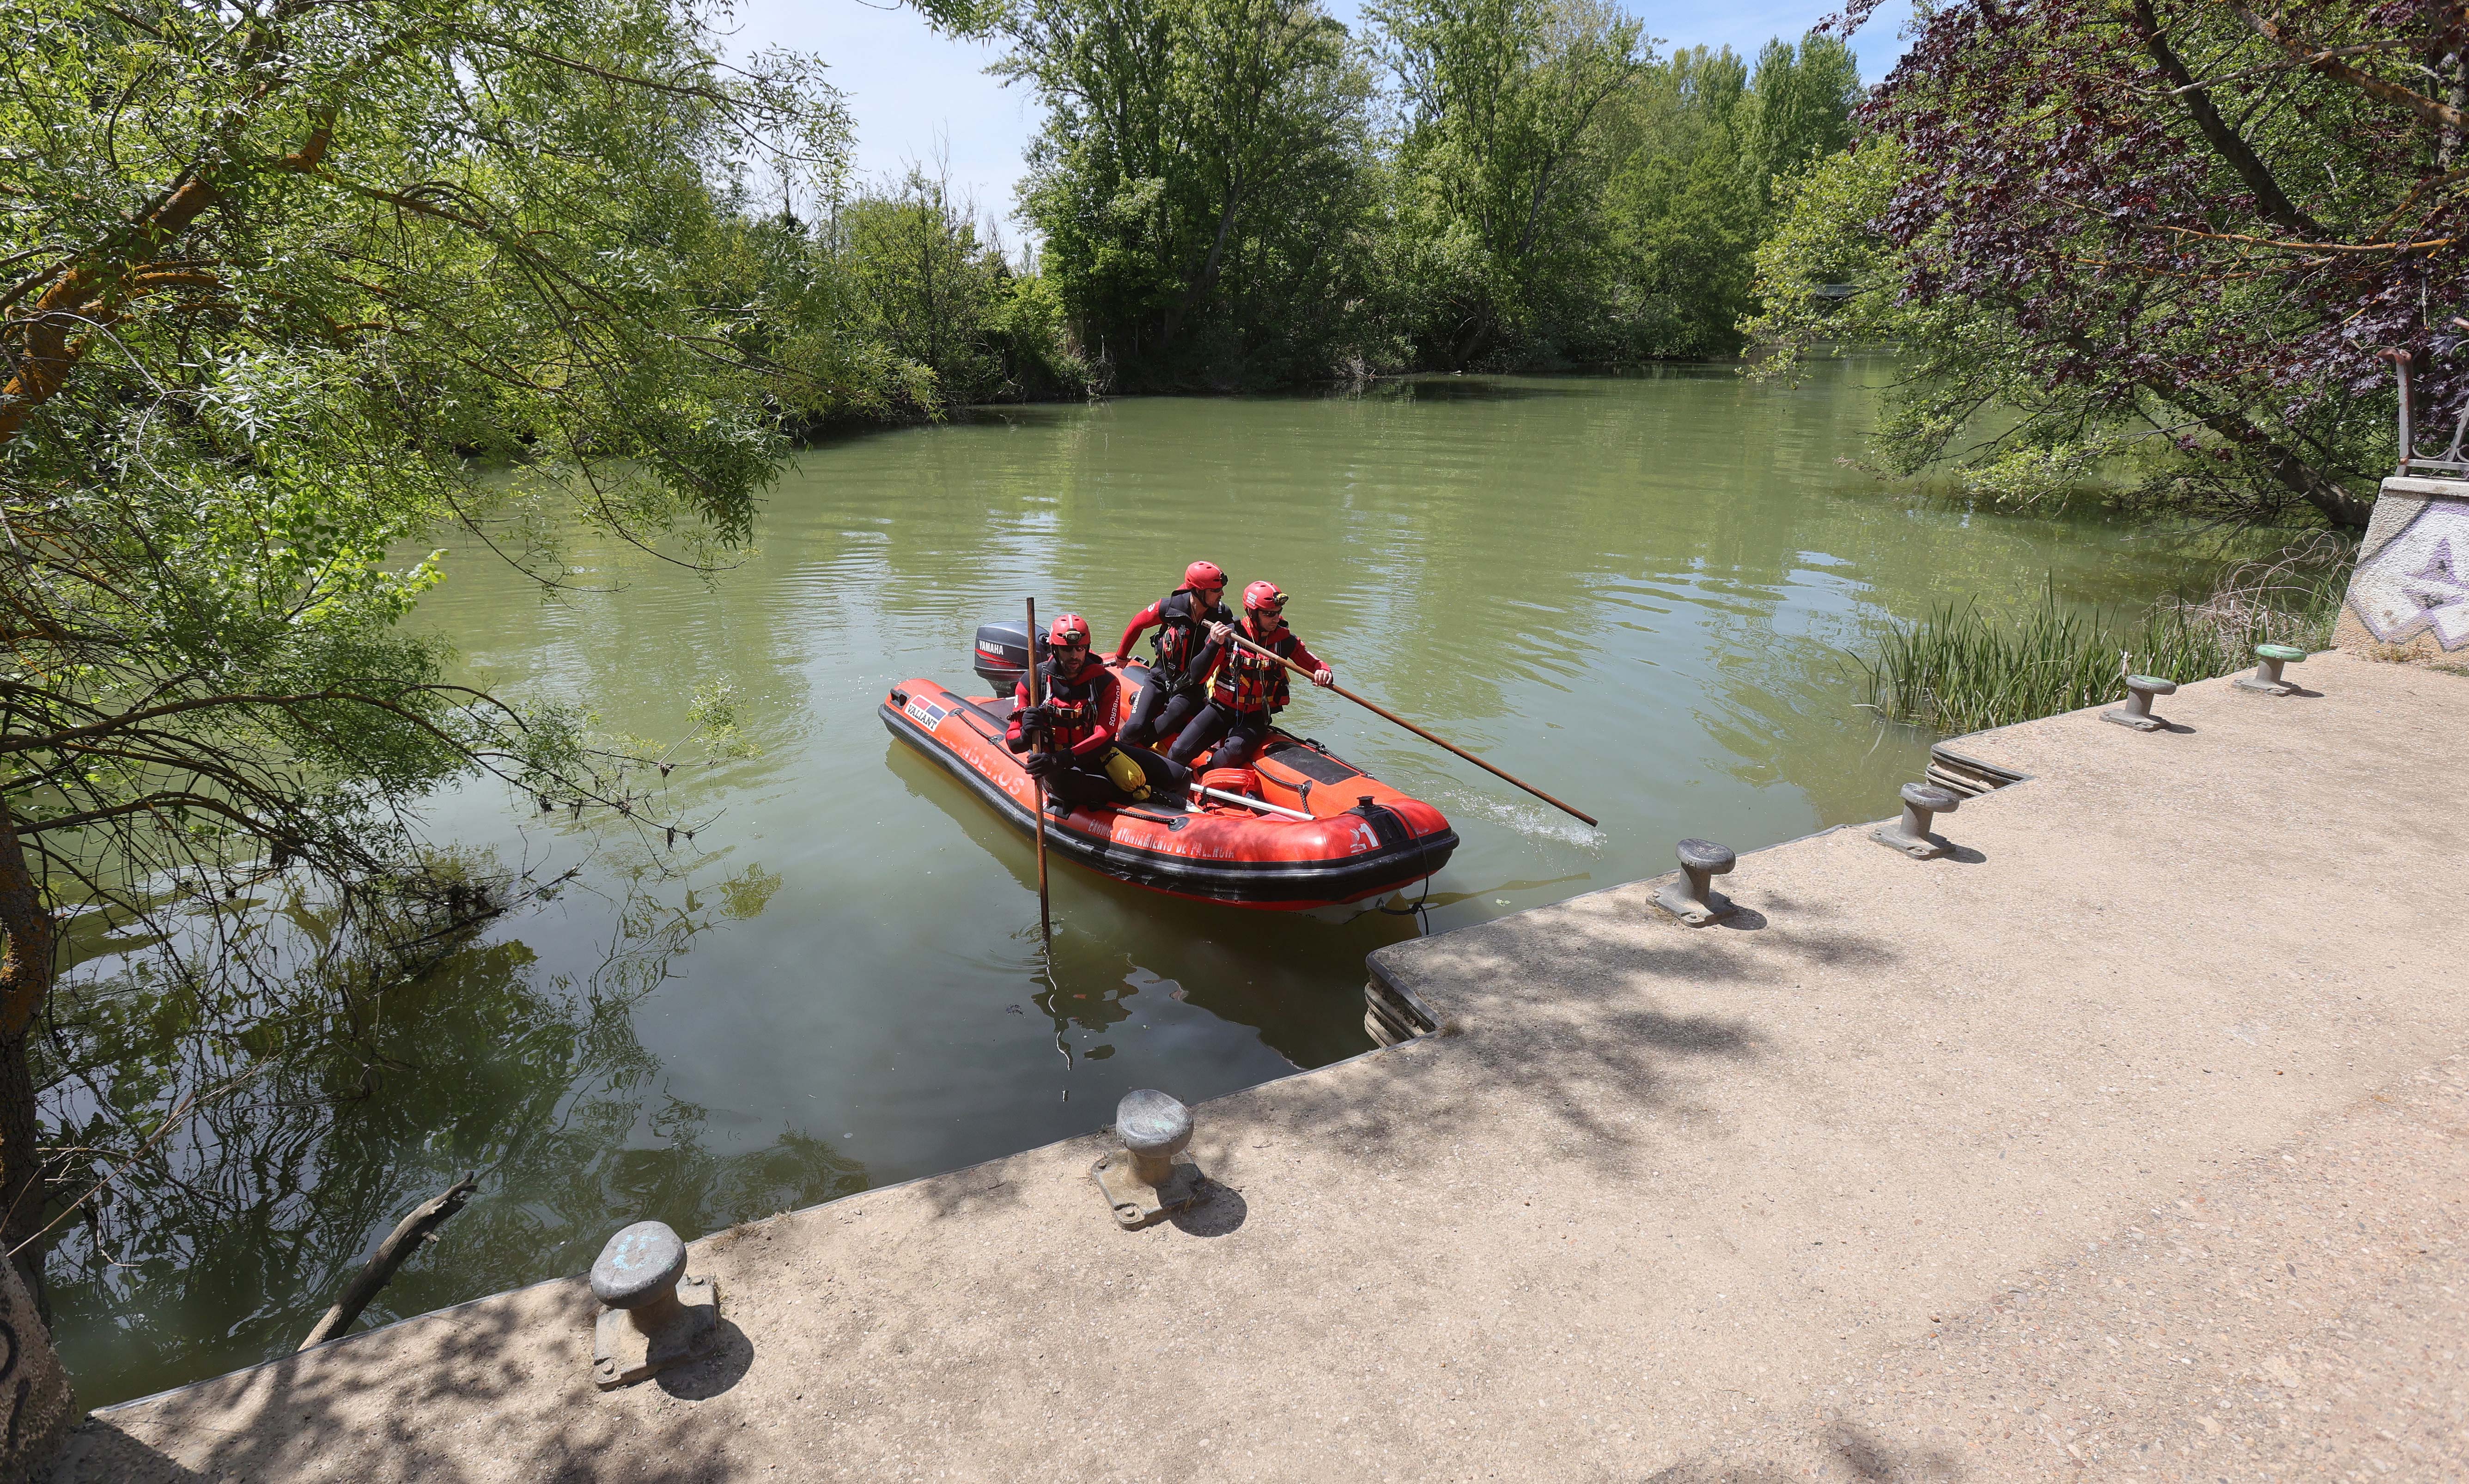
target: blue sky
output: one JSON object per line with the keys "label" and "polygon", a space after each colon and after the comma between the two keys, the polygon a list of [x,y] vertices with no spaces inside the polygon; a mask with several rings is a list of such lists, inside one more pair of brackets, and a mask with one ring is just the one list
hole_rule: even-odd
{"label": "blue sky", "polygon": [[[908,7],[857,0],[739,0],[737,45],[747,50],[776,44],[818,54],[831,66],[831,81],[845,93],[857,130],[856,166],[864,177],[899,172],[908,162],[946,157],[955,188],[973,197],[981,215],[997,219],[1006,240],[1016,243],[1022,234],[1010,217],[1024,149],[1039,123],[1038,110],[1023,87],[1005,87],[984,73],[997,49],[937,35]],[[1840,0],[1763,0],[1759,3],[1688,5],[1664,0],[1627,0],[1627,6],[1662,43],[1662,52],[1689,45],[1729,46],[1748,57],[1774,35],[1794,37],[1840,7]],[[1876,81],[1901,53],[1899,35],[1909,12],[1909,0],[1888,0],[1854,41],[1865,81]],[[1333,0],[1330,9],[1350,25],[1356,22],[1357,0]]]}

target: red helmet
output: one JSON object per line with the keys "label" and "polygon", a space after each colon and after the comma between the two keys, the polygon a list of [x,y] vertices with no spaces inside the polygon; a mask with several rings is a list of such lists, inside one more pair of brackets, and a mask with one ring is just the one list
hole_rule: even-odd
{"label": "red helmet", "polygon": [[1250,584],[1244,591],[1243,603],[1246,610],[1281,609],[1287,598],[1272,582],[1261,580]]}
{"label": "red helmet", "polygon": [[1223,588],[1228,579],[1222,569],[1213,563],[1203,560],[1193,562],[1188,567],[1184,575],[1183,586],[1186,590],[1208,588]]}
{"label": "red helmet", "polygon": [[1067,613],[1056,617],[1050,626],[1047,640],[1050,647],[1060,647],[1069,640],[1075,638],[1084,645],[1090,641],[1091,630],[1086,620],[1081,615]]}

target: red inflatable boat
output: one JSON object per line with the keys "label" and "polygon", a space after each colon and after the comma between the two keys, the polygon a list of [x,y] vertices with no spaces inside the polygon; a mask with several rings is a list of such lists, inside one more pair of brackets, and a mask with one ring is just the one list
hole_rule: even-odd
{"label": "red inflatable boat", "polygon": [[[1078,805],[1048,800],[1048,848],[1119,879],[1171,894],[1270,910],[1295,910],[1376,897],[1428,877],[1445,866],[1459,841],[1439,809],[1381,783],[1314,744],[1277,730],[1253,761],[1250,804],[1196,797],[1189,804],[1160,800],[1116,805]],[[913,678],[891,688],[879,712],[889,730],[944,768],[1024,833],[1033,830],[1033,781],[1003,739],[1014,703],[1010,684],[1027,653],[1026,629],[1019,625],[988,625],[980,635],[977,669],[1001,694],[965,698],[935,681]],[[1137,662],[1119,667],[1120,723],[1147,680],[1146,668]]]}

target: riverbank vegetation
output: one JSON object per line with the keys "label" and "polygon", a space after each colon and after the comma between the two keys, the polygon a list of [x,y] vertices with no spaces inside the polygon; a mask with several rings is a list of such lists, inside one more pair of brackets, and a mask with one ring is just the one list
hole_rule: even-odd
{"label": "riverbank vegetation", "polygon": [[712,303],[743,306],[734,342],[796,371],[782,397],[792,428],[935,416],[963,404],[1143,391],[1259,389],[1419,370],[1538,369],[1732,355],[1742,346],[1754,251],[1777,219],[1778,182],[1847,142],[1860,87],[1849,49],[1824,35],[1768,44],[1752,64],[1726,49],[1659,56],[1636,21],[1599,0],[1400,0],[1369,8],[1353,32],[1315,5],[1275,0],[1027,0],[1004,7],[930,6],[947,27],[1002,43],[1001,74],[1032,94],[1046,114],[1017,207],[1038,243],[1014,258],[933,170],[768,199],[750,188],[727,199],[738,255],[704,290]]}
{"label": "riverbank vegetation", "polygon": [[1116,389],[1204,389],[1322,381],[1341,372],[1624,364],[1737,351],[1753,251],[1772,220],[1777,179],[1844,144],[1860,87],[1849,50],[1828,35],[1768,45],[1752,66],[1727,50],[1659,57],[1634,18],[1599,0],[1391,0],[1367,7],[1357,35],[1314,5],[1273,0],[1024,0],[1019,6],[952,18],[1007,45],[1001,71],[1033,92],[1047,113],[1020,206],[1045,242],[1041,263],[1073,334]]}
{"label": "riverbank vegetation", "polygon": [[2432,417],[2449,422],[2469,401],[2460,359],[2469,163],[2463,152],[2469,25],[2457,9],[2327,0],[2282,13],[2213,0],[2134,0],[2121,5],[1960,0],[1925,11],[1905,57],[1859,114],[1860,140],[1787,184],[1783,223],[1759,251],[1754,334],[1771,353],[1766,374],[1788,375],[1795,358],[1841,339],[1898,345],[1907,359],[1881,441],[1898,471],[1948,462],[1982,497],[2024,504],[2104,485],[2131,504],[2239,524],[2364,525],[2377,477],[2395,462],[2389,351],[2413,353]]}
{"label": "riverbank vegetation", "polygon": [[2252,668],[2257,643],[2287,644],[2309,650],[2327,648],[2347,575],[2347,546],[2328,534],[2294,547],[2273,560],[2233,566],[2201,597],[2168,597],[2137,614],[2112,614],[2061,605],[2053,589],[2021,613],[1992,613],[1973,604],[1942,606],[1910,627],[1890,631],[1862,656],[1866,707],[1883,720],[1924,727],[1946,737],[2123,700],[2127,673],[2148,674],[2184,684]]}

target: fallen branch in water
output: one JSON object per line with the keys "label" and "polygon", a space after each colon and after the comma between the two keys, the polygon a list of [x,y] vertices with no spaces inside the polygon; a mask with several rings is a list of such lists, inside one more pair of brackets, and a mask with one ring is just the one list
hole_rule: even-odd
{"label": "fallen branch in water", "polygon": [[415,1207],[381,1243],[378,1251],[346,1287],[341,1295],[298,1347],[302,1352],[340,1335],[355,1322],[365,1306],[388,1284],[397,1270],[423,1242],[433,1238],[435,1229],[461,1208],[477,1188],[476,1179],[469,1175],[445,1192]]}

